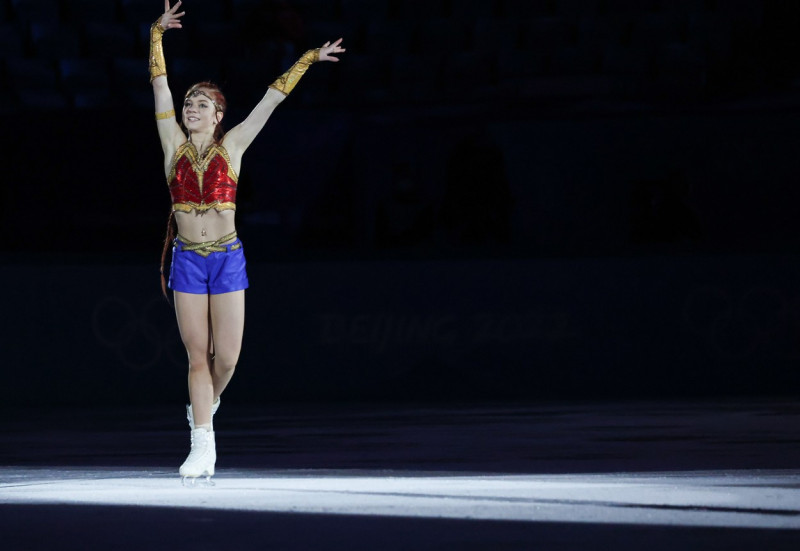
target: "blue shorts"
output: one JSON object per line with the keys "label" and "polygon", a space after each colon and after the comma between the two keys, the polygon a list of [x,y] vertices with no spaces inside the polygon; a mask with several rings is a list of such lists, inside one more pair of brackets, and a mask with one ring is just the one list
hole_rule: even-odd
{"label": "blue shorts", "polygon": [[192,251],[184,250],[181,241],[174,241],[172,260],[168,285],[170,289],[180,292],[195,294],[221,294],[246,289],[249,285],[246,273],[246,264],[241,241],[237,239],[232,243],[225,245],[226,252],[213,252],[204,257]]}

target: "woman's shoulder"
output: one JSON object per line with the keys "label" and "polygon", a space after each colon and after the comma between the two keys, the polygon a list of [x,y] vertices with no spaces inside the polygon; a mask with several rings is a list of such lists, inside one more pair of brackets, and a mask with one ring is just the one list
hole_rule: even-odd
{"label": "woman's shoulder", "polygon": [[227,137],[227,133],[223,138],[216,143],[216,146],[222,155],[224,155],[228,160],[232,157],[237,155],[238,151],[236,148],[235,143],[226,142],[225,138]]}

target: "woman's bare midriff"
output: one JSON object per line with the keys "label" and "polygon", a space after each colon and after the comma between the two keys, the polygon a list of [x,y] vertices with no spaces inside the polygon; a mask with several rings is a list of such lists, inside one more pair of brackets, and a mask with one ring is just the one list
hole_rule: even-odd
{"label": "woman's bare midriff", "polygon": [[187,240],[194,242],[214,241],[235,231],[235,211],[231,209],[219,211],[211,209],[202,212],[195,210],[188,212],[174,212],[179,234]]}

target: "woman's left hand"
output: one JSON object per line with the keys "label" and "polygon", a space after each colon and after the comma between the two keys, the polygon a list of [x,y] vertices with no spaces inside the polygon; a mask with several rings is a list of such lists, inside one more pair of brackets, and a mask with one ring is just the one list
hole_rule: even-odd
{"label": "woman's left hand", "polygon": [[340,60],[338,58],[331,55],[332,54],[345,53],[346,49],[339,46],[344,38],[340,38],[332,44],[328,41],[320,48],[319,53],[319,61],[330,61],[337,62]]}

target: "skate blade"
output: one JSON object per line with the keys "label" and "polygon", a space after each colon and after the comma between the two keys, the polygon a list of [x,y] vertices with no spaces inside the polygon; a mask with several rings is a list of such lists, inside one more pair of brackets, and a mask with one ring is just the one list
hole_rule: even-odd
{"label": "skate blade", "polygon": [[206,487],[211,487],[215,486],[215,482],[212,480],[211,475],[202,475],[198,477],[190,476],[186,476],[182,477],[182,485],[189,488]]}

